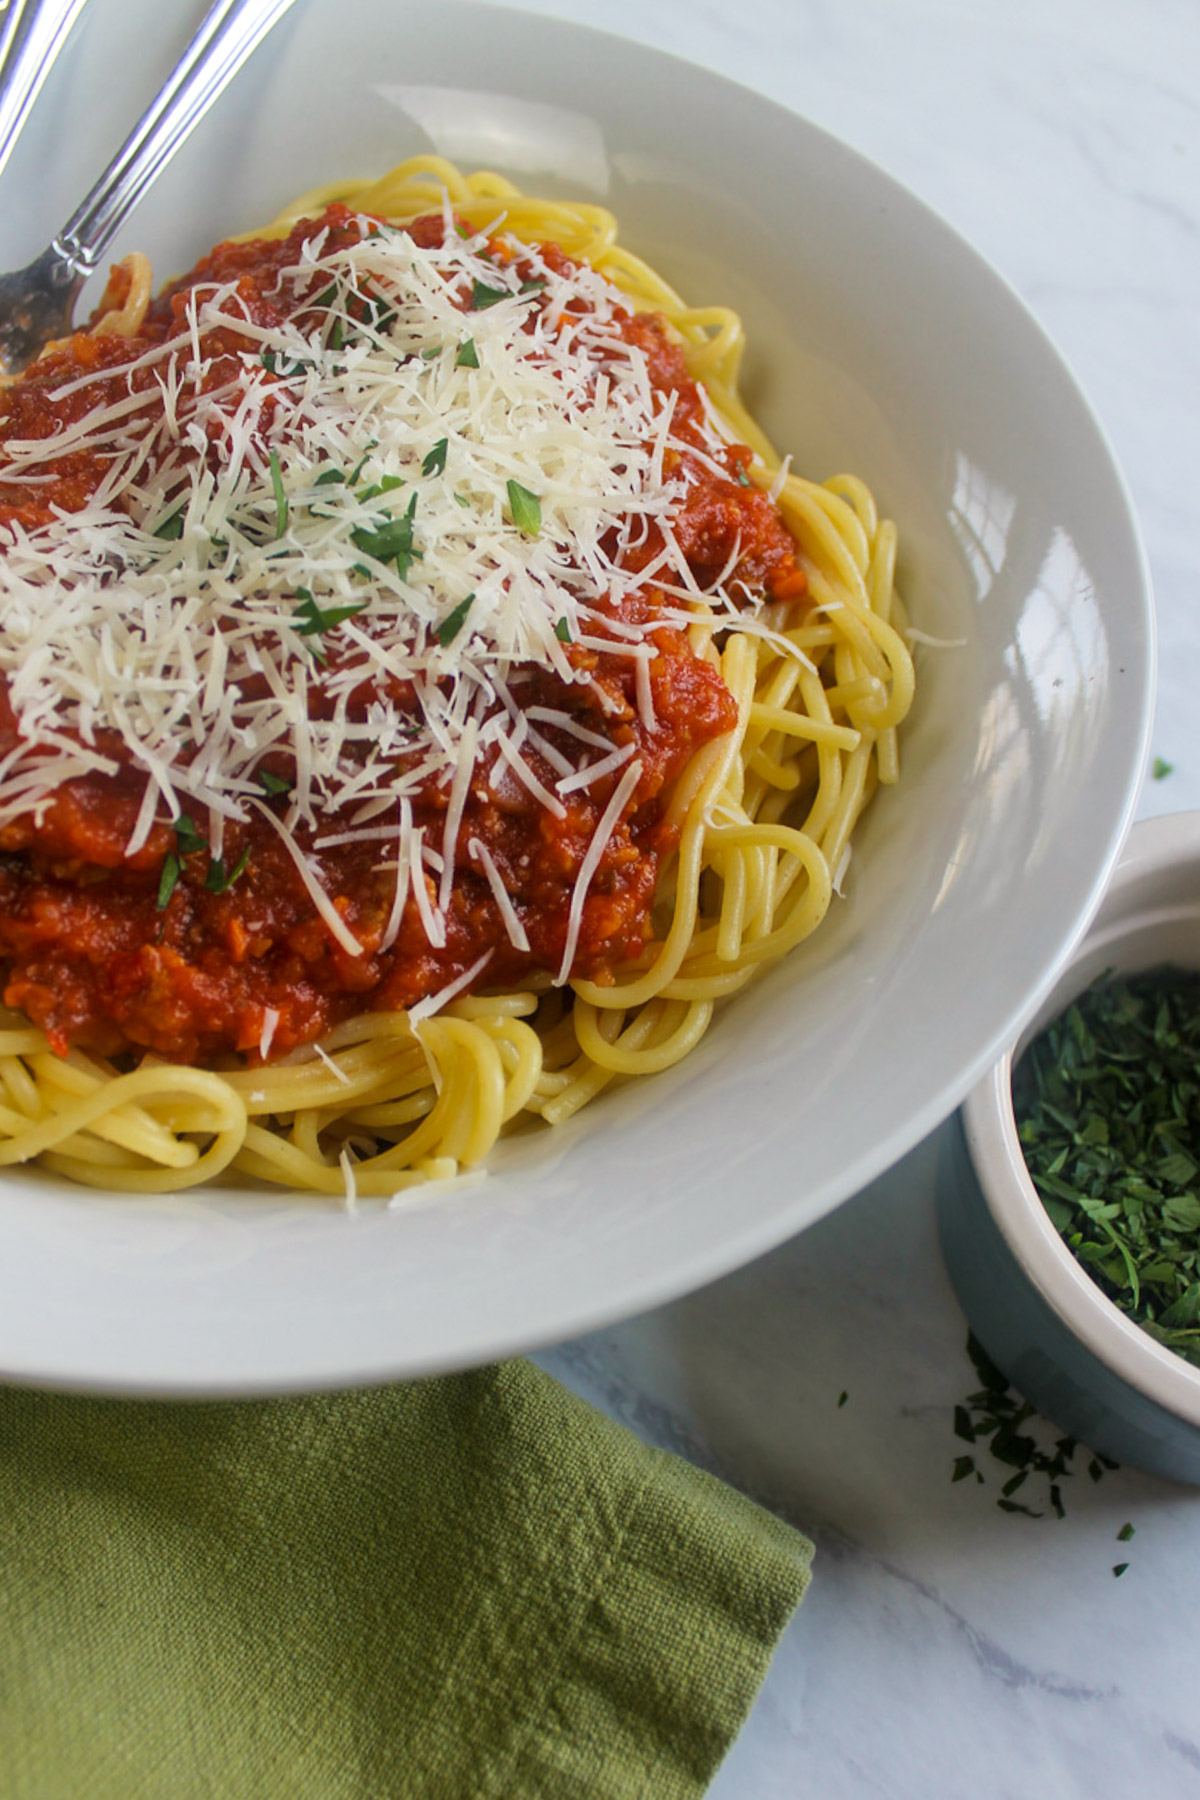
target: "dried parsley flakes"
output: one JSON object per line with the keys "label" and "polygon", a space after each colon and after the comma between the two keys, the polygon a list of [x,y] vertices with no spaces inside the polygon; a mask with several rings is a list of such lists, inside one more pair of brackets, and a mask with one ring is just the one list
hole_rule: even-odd
{"label": "dried parsley flakes", "polygon": [[1135,976],[1103,978],[1086,991],[1030,1045],[1013,1078],[1013,1100],[1025,1161],[1048,1215],[1076,1258],[1111,1301],[1156,1339],[1200,1367],[1200,973],[1164,966]]}

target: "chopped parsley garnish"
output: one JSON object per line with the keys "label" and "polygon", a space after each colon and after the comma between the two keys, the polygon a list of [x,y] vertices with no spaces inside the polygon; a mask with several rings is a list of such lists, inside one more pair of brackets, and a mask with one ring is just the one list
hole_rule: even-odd
{"label": "chopped parsley garnish", "polygon": [[[304,636],[319,636],[366,608],[367,602],[349,603],[326,608],[320,607],[309,590],[299,586],[296,591],[299,604],[293,609],[292,620],[295,631]],[[309,645],[310,649],[318,661],[325,662],[325,657],[317,645]]]}
{"label": "chopped parsley garnish", "polygon": [[1103,979],[1077,998],[1030,1046],[1013,1077],[1013,1101],[1024,1158],[1048,1216],[1076,1259],[1111,1301],[1159,1342],[1200,1367],[1200,973],[1162,967],[1126,977]]}
{"label": "chopped parsley garnish", "polygon": [[305,372],[315,365],[299,357],[289,357],[286,353],[267,348],[262,351],[260,359],[264,368],[284,379],[293,378]]}
{"label": "chopped parsley garnish", "polygon": [[546,277],[538,277],[526,280],[521,283],[517,293],[524,295],[544,289],[547,285]]}
{"label": "chopped parsley garnish", "polygon": [[745,487],[751,486],[750,478],[744,465],[739,461],[736,465],[736,478],[739,484]]}
{"label": "chopped parsley garnish", "polygon": [[361,528],[350,533],[355,547],[384,564],[394,560],[400,579],[406,579],[413,561],[420,560],[421,553],[413,548],[412,537],[416,498],[414,491],[406,513],[399,518],[385,518],[383,523],[373,529]]}
{"label": "chopped parsley garnish", "polygon": [[564,615],[556,621],[554,629],[555,636],[561,643],[568,644],[573,641],[569,620]]}
{"label": "chopped parsley garnish", "polygon": [[425,456],[421,466],[423,475],[430,476],[442,473],[445,468],[448,449],[448,438],[442,437]]}
{"label": "chopped parsley garnish", "polygon": [[162,911],[166,909],[182,871],[182,865],[177,857],[172,853],[168,853],[163,866],[156,902],[156,909]]}
{"label": "chopped parsley garnish", "polygon": [[212,859],[205,881],[205,889],[216,896],[226,892],[240,876],[248,865],[250,852],[247,845],[231,869],[227,874],[223,857],[216,857]]}
{"label": "chopped parsley garnish", "polygon": [[436,628],[435,636],[444,648],[452,642],[462,629],[475,597],[473,593],[468,595],[452,609]]}
{"label": "chopped parsley garnish", "polygon": [[181,539],[184,527],[185,508],[181,506],[163,520],[152,534],[157,538],[164,541],[175,541]]}
{"label": "chopped parsley garnish", "polygon": [[269,796],[283,796],[291,793],[295,783],[289,778],[277,774],[269,770],[264,769],[257,772],[257,779],[264,792]]}
{"label": "chopped parsley garnish", "polygon": [[477,279],[473,283],[470,305],[470,310],[481,310],[492,306],[505,299],[512,297],[509,290],[490,286]]}
{"label": "chopped parsley garnish", "polygon": [[1124,1574],[1129,1566],[1128,1562],[1122,1562],[1112,1566],[1112,1572],[1114,1577],[1118,1578]]}
{"label": "chopped parsley garnish", "polygon": [[182,855],[189,855],[207,849],[207,840],[189,816],[181,813],[174,822],[174,828],[178,853]]}
{"label": "chopped parsley garnish", "polygon": [[340,484],[346,484],[347,478],[344,471],[335,467],[331,467],[322,471],[314,480],[314,486],[322,486]]}
{"label": "chopped parsley garnish", "polygon": [[378,482],[365,489],[359,498],[364,503],[385,493],[394,491],[404,485],[404,478],[397,475],[384,475]]}
{"label": "chopped parsley garnish", "polygon": [[1174,765],[1161,757],[1155,757],[1152,767],[1152,777],[1155,781],[1164,779],[1174,771]]}
{"label": "chopped parsley garnish", "polygon": [[356,485],[371,454],[378,446],[378,440],[370,440],[362,457],[350,474],[347,478],[348,485],[352,487]]}
{"label": "chopped parsley garnish", "polygon": [[479,368],[479,361],[474,339],[469,337],[460,348],[455,359],[455,367]]}
{"label": "chopped parsley garnish", "polygon": [[542,520],[541,507],[538,497],[513,479],[507,481],[507,491],[512,522],[525,536],[534,537],[540,532]]}
{"label": "chopped parsley garnish", "polygon": [[269,456],[269,470],[276,511],[276,525],[275,536],[280,539],[287,530],[289,514],[288,498],[284,487],[278,452],[272,449]]}

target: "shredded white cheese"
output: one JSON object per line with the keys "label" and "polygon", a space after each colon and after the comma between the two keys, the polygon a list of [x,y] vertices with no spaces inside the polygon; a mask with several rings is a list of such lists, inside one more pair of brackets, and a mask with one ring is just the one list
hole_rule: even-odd
{"label": "shredded white cheese", "polygon": [[[127,390],[50,437],[7,441],[0,482],[45,483],[68,452],[98,452],[105,472],[87,504],[32,530],[13,523],[0,565],[0,660],[21,741],[0,763],[0,823],[43,810],[64,781],[117,768],[99,733],[112,733],[147,785],[126,854],[143,847],[156,821],[200,809],[218,854],[225,822],[262,815],[283,840],[320,916],[347,955],[363,950],[321,882],[320,847],[377,836],[396,845],[395,890],[382,946],[394,944],[411,896],[431,947],[443,947],[463,814],[477,768],[498,795],[513,780],[561,819],[562,797],[622,771],[575,884],[560,980],[569,974],[590,879],[636,787],[641,764],[562,710],[521,704],[513,675],[533,665],[568,683],[597,684],[565,654],[572,642],[632,658],[639,723],[654,732],[649,642],[614,610],[652,577],[682,608],[735,609],[725,581],[701,589],[671,529],[700,464],[718,468],[727,436],[710,408],[701,447],[676,435],[675,402],[652,389],[644,353],[622,337],[620,292],[586,266],[562,273],[527,246],[510,246],[539,276],[529,284],[479,236],[421,248],[407,233],[361,220],[358,240],[332,249],[321,230],[277,277],[285,307],[303,296],[307,309],[278,327],[251,322],[232,282],[193,288],[177,335],[120,370]],[[434,780],[448,794],[439,854],[413,825],[411,801]],[[487,879],[513,946],[528,942],[491,855],[473,838],[468,853]],[[294,769],[282,813],[267,805],[263,770]],[[634,567],[652,521],[664,544],[650,571]],[[522,753],[523,744],[557,774],[554,792]],[[238,333],[231,357],[212,347],[215,328]],[[57,389],[60,398],[86,389],[93,377],[80,374]],[[266,1014],[260,1051],[266,1056],[276,1020]],[[557,748],[535,726],[560,732]]]}

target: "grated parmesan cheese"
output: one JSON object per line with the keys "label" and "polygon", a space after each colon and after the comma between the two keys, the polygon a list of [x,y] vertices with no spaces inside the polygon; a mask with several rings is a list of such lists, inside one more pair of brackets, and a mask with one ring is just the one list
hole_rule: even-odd
{"label": "grated parmesan cheese", "polygon": [[[47,483],[59,458],[78,451],[99,454],[105,471],[88,502],[33,529],[13,522],[0,566],[0,660],[21,741],[0,763],[0,824],[45,809],[64,781],[117,770],[97,734],[113,732],[146,786],[125,854],[143,849],[156,822],[200,812],[219,856],[226,823],[261,815],[283,841],[320,917],[348,956],[363,949],[321,882],[321,848],[377,838],[395,846],[395,889],[381,947],[394,945],[410,897],[430,946],[444,948],[463,813],[477,772],[498,796],[514,781],[559,819],[565,796],[620,773],[574,886],[559,980],[569,976],[589,885],[640,779],[641,761],[557,708],[521,705],[515,677],[531,667],[592,688],[606,713],[613,699],[566,655],[570,644],[632,659],[639,723],[655,732],[649,629],[619,616],[619,605],[653,580],[687,624],[697,611],[732,612],[734,555],[716,583],[700,586],[671,529],[699,466],[725,473],[726,430],[709,405],[687,439],[677,434],[675,397],[653,389],[645,351],[622,336],[623,296],[592,269],[550,267],[534,247],[508,246],[539,278],[530,284],[479,235],[428,247],[363,217],[357,240],[332,246],[318,229],[278,276],[279,293],[301,307],[280,326],[250,320],[234,281],[199,283],[187,293],[179,333],[121,367],[127,391],[47,438],[12,439],[4,446],[0,482]],[[483,872],[514,948],[529,944],[488,849],[472,837],[467,854]],[[432,779],[447,790],[439,853],[413,823],[412,801]],[[261,769],[294,769],[285,808],[265,805]],[[113,376],[111,365],[62,383],[59,399]],[[420,1005],[426,1017],[476,975],[481,965]],[[652,523],[663,545],[648,567],[636,564]],[[279,1014],[266,1011],[259,1048],[266,1058]],[[522,745],[555,774],[555,792],[541,781]],[[537,507],[534,531],[515,503],[521,493]],[[469,305],[477,284],[501,297]]]}

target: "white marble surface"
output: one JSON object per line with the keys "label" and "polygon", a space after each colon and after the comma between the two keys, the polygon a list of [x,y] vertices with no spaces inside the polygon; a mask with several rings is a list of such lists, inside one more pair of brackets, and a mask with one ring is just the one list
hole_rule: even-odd
{"label": "white marble surface", "polygon": [[[715,1799],[1060,1800],[1191,1799],[1200,1792],[1200,1493],[1120,1470],[1094,1485],[1081,1470],[1064,1487],[1065,1519],[1002,1514],[991,1466],[986,1486],[952,1482],[952,1406],[976,1384],[964,1350],[965,1326],[938,1257],[931,1205],[933,1142],[839,1212],[771,1256],[686,1301],[550,1353],[543,1360],[572,1385],[652,1440],[716,1469],[809,1531],[819,1546],[814,1584],[773,1665],[758,1705],[712,1791]],[[600,26],[690,57],[790,105],[876,159],[937,208],[1005,273],[1049,328],[1103,418],[1140,513],[1156,586],[1160,633],[1160,694],[1154,749],[1174,770],[1144,787],[1141,815],[1200,806],[1200,505],[1200,7],[1187,0],[713,0],[533,0],[532,9]],[[1115,1538],[1127,1519],[1137,1530],[1128,1545]]]}

